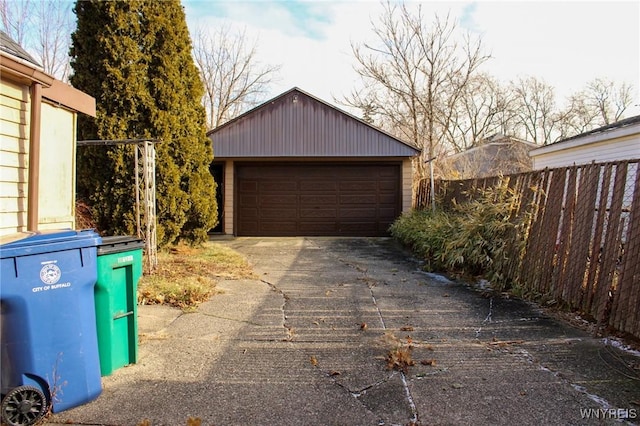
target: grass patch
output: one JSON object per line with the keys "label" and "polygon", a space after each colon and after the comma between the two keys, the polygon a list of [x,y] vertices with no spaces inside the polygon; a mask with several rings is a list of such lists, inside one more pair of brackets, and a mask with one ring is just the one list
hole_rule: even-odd
{"label": "grass patch", "polygon": [[208,242],[196,247],[181,244],[158,253],[158,269],[153,275],[146,275],[141,278],[138,287],[138,304],[161,304],[173,306],[188,310],[207,300],[217,292],[216,284],[219,279],[230,279],[255,278],[253,271],[246,259],[241,255],[233,250],[213,242]]}

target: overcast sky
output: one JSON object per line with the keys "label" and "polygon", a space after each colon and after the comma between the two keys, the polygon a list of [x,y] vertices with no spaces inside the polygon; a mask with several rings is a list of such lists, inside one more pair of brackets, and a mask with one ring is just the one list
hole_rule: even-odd
{"label": "overcast sky", "polygon": [[[457,19],[459,28],[481,36],[486,50],[493,57],[483,68],[504,82],[529,75],[541,78],[556,88],[557,102],[562,103],[565,96],[584,87],[587,82],[599,76],[633,85],[634,104],[640,104],[640,1],[613,2],[609,1],[552,1],[452,2],[421,2],[424,16],[430,19],[437,13],[443,16],[448,12]],[[358,85],[359,80],[354,71],[351,44],[374,40],[371,22],[376,22],[383,9],[381,2],[368,0],[354,1],[279,1],[257,0],[247,1],[183,0],[189,26],[204,25],[214,28],[224,24],[246,31],[249,38],[257,41],[260,62],[282,65],[278,83],[274,83],[269,97],[273,97],[293,87],[298,87],[332,104],[334,97],[340,99]],[[640,114],[640,107],[636,106],[627,116]],[[413,8],[418,2],[406,2]]]}

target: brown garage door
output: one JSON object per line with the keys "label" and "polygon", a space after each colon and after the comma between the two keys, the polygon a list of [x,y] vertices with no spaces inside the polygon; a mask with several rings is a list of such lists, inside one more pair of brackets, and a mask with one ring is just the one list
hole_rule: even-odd
{"label": "brown garage door", "polygon": [[278,164],[238,165],[236,172],[236,187],[238,236],[386,236],[388,227],[400,213],[400,164],[315,164]]}

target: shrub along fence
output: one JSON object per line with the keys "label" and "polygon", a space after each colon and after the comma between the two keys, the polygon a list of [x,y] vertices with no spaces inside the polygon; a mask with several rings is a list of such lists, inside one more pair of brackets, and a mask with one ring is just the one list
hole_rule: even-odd
{"label": "shrub along fence", "polygon": [[[544,170],[501,177],[452,181],[435,181],[436,206],[446,209],[454,203],[463,203],[485,188],[506,184],[517,194],[518,202],[513,203],[511,218],[525,220],[523,231],[524,245],[517,246],[515,237],[509,258],[500,263],[502,276],[526,297],[561,304],[570,309],[579,311],[602,326],[607,326],[640,338],[640,160],[632,160]],[[417,187],[414,208],[419,209],[430,207],[429,180],[422,180]]]}

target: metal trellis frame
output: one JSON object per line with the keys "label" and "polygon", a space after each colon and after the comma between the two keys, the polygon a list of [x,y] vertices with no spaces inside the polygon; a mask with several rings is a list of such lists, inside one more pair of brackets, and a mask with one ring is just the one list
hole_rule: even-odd
{"label": "metal trellis frame", "polygon": [[155,144],[162,141],[154,139],[124,139],[122,140],[86,140],[77,142],[77,146],[115,145],[128,144],[134,146],[134,168],[136,199],[136,219],[137,237],[143,239],[145,244],[144,269],[145,273],[150,274],[156,269],[158,264],[157,255],[157,240],[156,193],[155,166]]}

